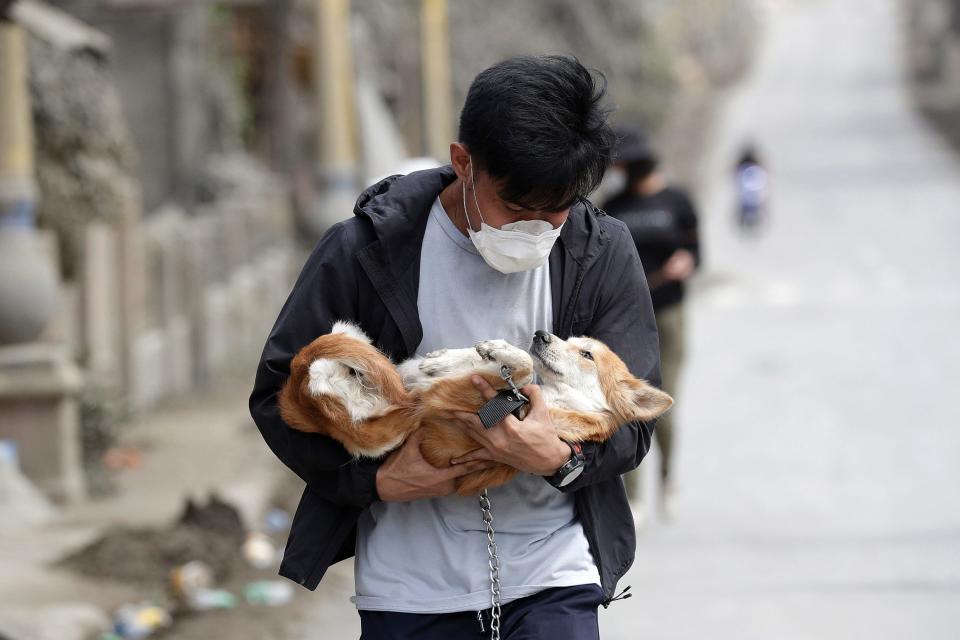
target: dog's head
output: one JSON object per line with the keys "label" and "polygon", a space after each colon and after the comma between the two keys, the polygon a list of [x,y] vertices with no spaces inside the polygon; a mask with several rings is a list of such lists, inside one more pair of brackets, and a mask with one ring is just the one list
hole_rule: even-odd
{"label": "dog's head", "polygon": [[565,340],[543,331],[537,331],[530,350],[533,357],[535,369],[544,387],[563,389],[562,396],[567,408],[580,411],[595,412],[608,411],[622,421],[651,420],[668,410],[674,401],[668,394],[633,376],[623,361],[603,342],[587,337],[575,337]]}
{"label": "dog's head", "polygon": [[319,337],[301,350],[291,362],[291,374],[281,396],[281,414],[286,422],[297,429],[335,435],[329,431],[335,425],[358,423],[383,413],[392,405],[402,403],[407,396],[401,379],[392,362],[375,347],[359,327],[345,322],[336,322],[330,333]]}

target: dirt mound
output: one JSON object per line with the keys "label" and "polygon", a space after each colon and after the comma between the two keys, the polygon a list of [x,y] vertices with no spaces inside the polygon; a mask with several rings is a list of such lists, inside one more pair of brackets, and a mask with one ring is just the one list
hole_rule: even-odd
{"label": "dirt mound", "polygon": [[163,529],[119,527],[106,533],[96,541],[62,559],[58,564],[88,576],[134,582],[155,582],[165,580],[170,570],[176,566],[194,560],[202,560],[212,568],[218,580],[226,578],[240,558],[241,548],[246,533],[239,512],[232,505],[212,495],[206,505],[195,504],[192,500],[187,500],[182,514],[172,526]]}
{"label": "dirt mound", "polygon": [[235,545],[239,547],[245,538],[246,532],[240,513],[234,506],[215,495],[211,495],[206,505],[201,506],[188,499],[185,505],[184,510],[178,521],[178,526],[194,527],[205,531],[214,532],[232,540]]}

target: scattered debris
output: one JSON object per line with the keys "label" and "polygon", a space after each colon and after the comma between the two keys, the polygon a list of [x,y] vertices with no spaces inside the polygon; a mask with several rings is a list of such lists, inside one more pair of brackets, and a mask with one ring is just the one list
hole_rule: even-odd
{"label": "scattered debris", "polygon": [[155,632],[172,624],[172,619],[168,611],[161,607],[151,603],[142,603],[133,605],[125,605],[116,612],[114,622],[114,634],[125,640],[140,640],[148,637]]}
{"label": "scattered debris", "polygon": [[286,581],[272,580],[250,582],[244,589],[244,597],[248,604],[254,605],[273,606],[281,606],[287,604],[292,600],[294,593],[293,584]]}
{"label": "scattered debris", "polygon": [[291,523],[291,517],[288,511],[278,508],[271,508],[265,515],[263,521],[264,530],[268,533],[281,533],[289,530]]}
{"label": "scattered debris", "polygon": [[212,569],[205,563],[201,561],[192,561],[171,570],[169,584],[171,593],[181,607],[193,611],[204,611],[214,609],[234,608],[238,602],[238,598],[228,591],[221,589],[213,589],[214,575]]}
{"label": "scattered debris", "polygon": [[102,463],[105,468],[112,471],[136,469],[142,466],[143,458],[142,454],[138,449],[131,447],[111,447],[104,452],[102,458]]}
{"label": "scattered debris", "polygon": [[170,590],[174,598],[184,602],[188,601],[194,593],[202,589],[208,589],[213,586],[214,579],[213,570],[203,561],[194,560],[174,568],[169,575]]}
{"label": "scattered debris", "polygon": [[195,611],[204,611],[216,609],[231,609],[236,607],[238,603],[238,598],[232,593],[223,589],[217,589],[201,588],[194,591],[187,600],[186,604],[189,609]]}
{"label": "scattered debris", "polygon": [[242,548],[243,556],[249,565],[257,569],[266,569],[275,565],[277,556],[277,551],[271,539],[265,534],[257,532],[251,532],[247,536]]}

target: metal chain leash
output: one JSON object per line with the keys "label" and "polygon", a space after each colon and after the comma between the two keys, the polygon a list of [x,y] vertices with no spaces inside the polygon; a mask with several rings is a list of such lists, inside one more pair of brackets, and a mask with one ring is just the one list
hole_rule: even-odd
{"label": "metal chain leash", "polygon": [[[493,522],[493,518],[489,496],[485,488],[479,496],[483,522],[486,528],[491,600],[491,640],[500,640],[501,597],[500,564]],[[521,393],[512,378],[512,369],[505,365],[501,365],[500,376],[510,385],[510,390],[501,392],[481,408],[478,414],[486,428],[490,428],[503,419],[511,412],[519,419],[523,418],[516,412],[529,403],[529,399]],[[483,628],[482,612],[477,612],[482,632]]]}
{"label": "metal chain leash", "polygon": [[487,547],[489,558],[491,602],[491,640],[500,640],[501,595],[500,590],[500,565],[497,546],[495,539],[495,531],[493,525],[493,518],[489,498],[485,489],[479,496],[479,501],[486,530],[488,541]]}

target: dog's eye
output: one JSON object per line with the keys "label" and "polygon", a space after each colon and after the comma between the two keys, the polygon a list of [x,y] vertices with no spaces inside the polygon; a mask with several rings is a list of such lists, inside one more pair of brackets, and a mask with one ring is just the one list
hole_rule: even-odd
{"label": "dog's eye", "polygon": [[363,372],[359,370],[345,365],[347,369],[349,375],[358,377],[362,378],[363,376]]}
{"label": "dog's eye", "polygon": [[580,354],[581,356],[591,361],[593,361],[594,360],[593,355],[590,351],[582,350],[581,349]]}

